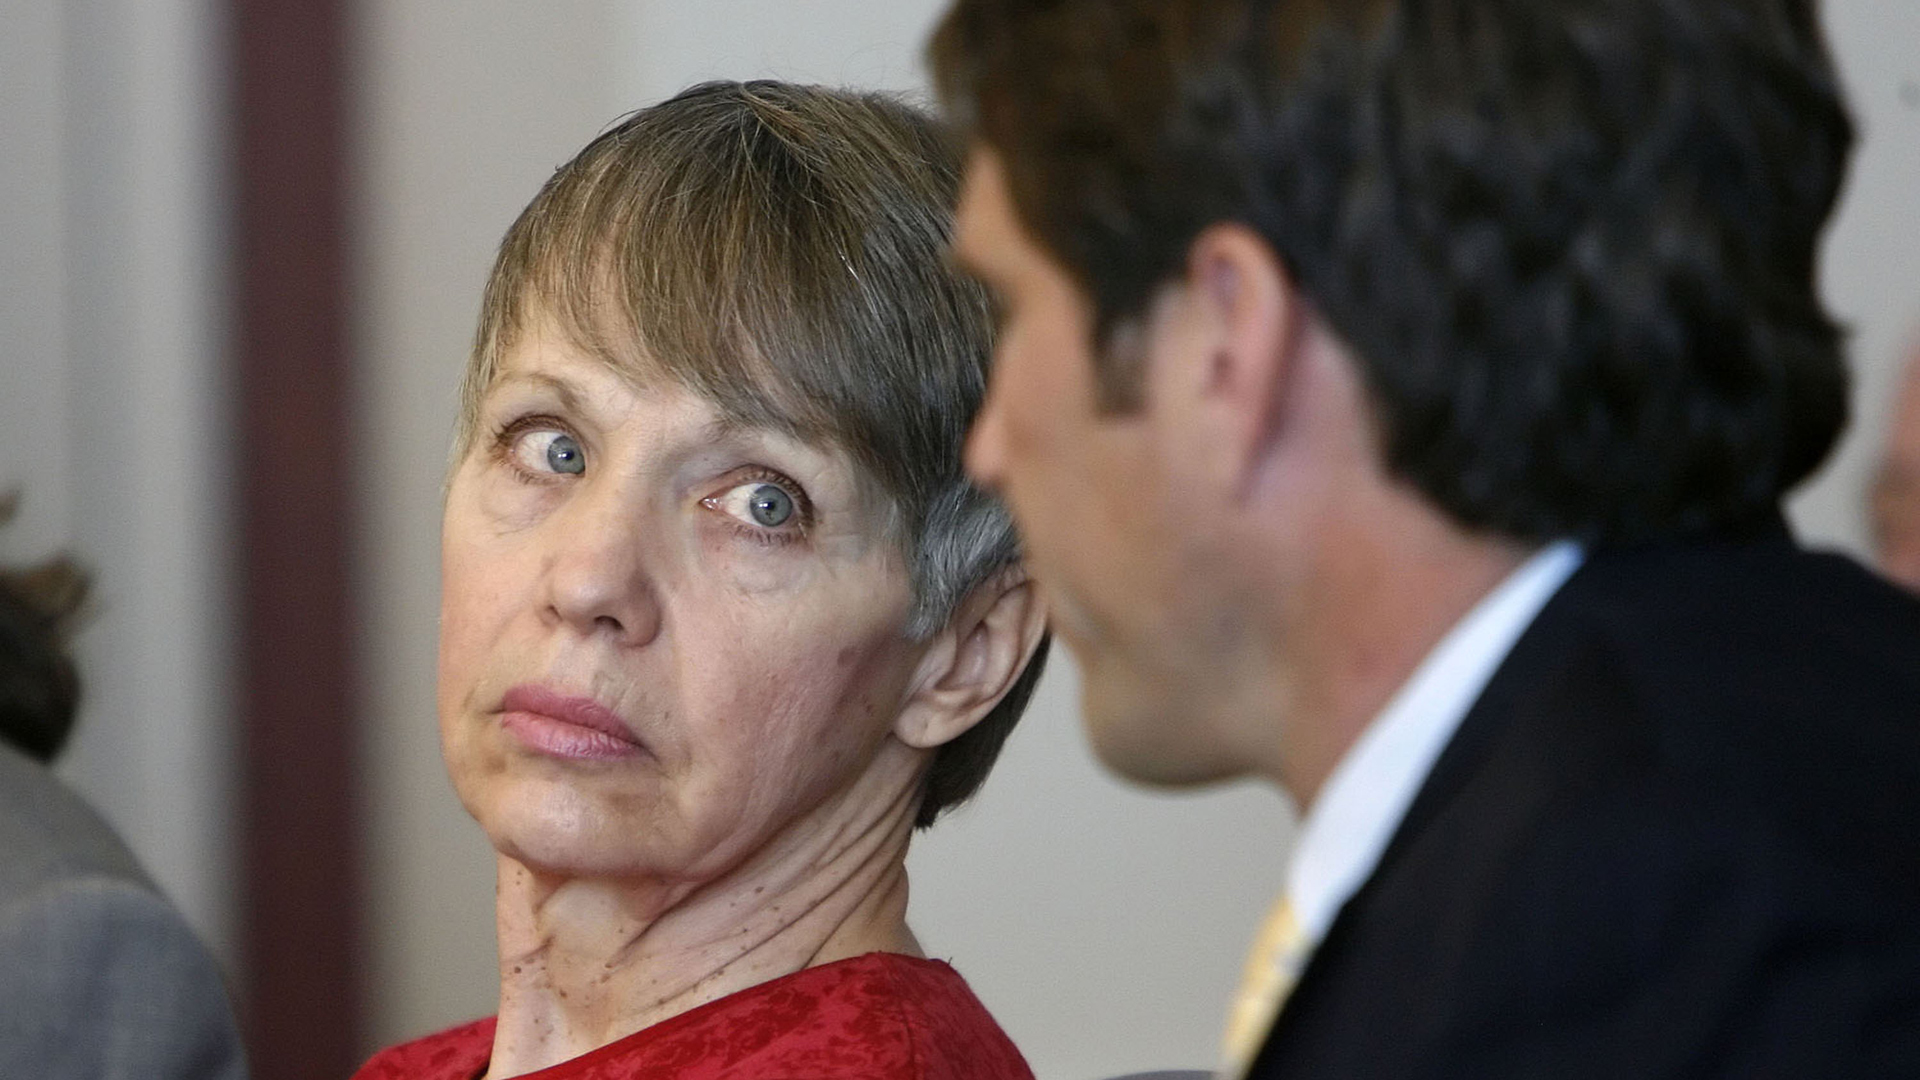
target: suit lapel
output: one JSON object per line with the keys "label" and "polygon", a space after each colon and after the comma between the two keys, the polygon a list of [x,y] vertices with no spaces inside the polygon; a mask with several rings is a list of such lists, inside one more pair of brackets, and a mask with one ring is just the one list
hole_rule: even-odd
{"label": "suit lapel", "polygon": [[[1448,863],[1462,844],[1476,851],[1503,845],[1503,835],[1525,827],[1525,814],[1512,813],[1547,796],[1544,759],[1556,751],[1535,745],[1540,738],[1551,738],[1552,716],[1567,711],[1569,697],[1596,701],[1617,699],[1611,692],[1595,695],[1594,678],[1604,678],[1605,665],[1594,660],[1606,647],[1595,635],[1587,615],[1593,582],[1590,564],[1577,571],[1529,625],[1468,712],[1421,787],[1371,875],[1342,908],[1301,977],[1249,1076],[1280,1076],[1286,1042],[1307,1033],[1326,1007],[1342,1008],[1327,996],[1347,1000],[1345,988],[1333,986],[1357,944],[1380,940],[1366,917],[1386,886],[1408,876],[1436,885],[1422,930],[1446,931],[1443,890],[1466,882],[1446,879],[1448,868],[1425,865]],[[1437,935],[1431,947],[1435,956],[1455,948]],[[1366,1036],[1350,1031],[1348,1041],[1363,1041]],[[1517,760],[1531,760],[1531,767],[1515,767]]]}

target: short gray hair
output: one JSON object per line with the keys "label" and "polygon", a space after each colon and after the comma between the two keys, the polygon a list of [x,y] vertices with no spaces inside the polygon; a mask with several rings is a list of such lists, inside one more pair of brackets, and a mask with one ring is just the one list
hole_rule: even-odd
{"label": "short gray hair", "polygon": [[[623,119],[559,169],[506,233],[485,293],[479,329],[464,381],[457,454],[471,446],[479,403],[506,352],[537,313],[614,367],[672,380],[710,400],[728,419],[843,449],[886,497],[916,598],[907,631],[920,640],[939,632],[972,589],[1019,563],[1019,542],[1004,507],[968,482],[960,463],[965,434],[984,394],[993,333],[989,300],[947,259],[962,156],[950,134],[925,112],[884,95],[757,81],[706,83]],[[976,790],[1026,703],[1044,660],[1045,642],[994,713],[936,755],[917,825]]]}

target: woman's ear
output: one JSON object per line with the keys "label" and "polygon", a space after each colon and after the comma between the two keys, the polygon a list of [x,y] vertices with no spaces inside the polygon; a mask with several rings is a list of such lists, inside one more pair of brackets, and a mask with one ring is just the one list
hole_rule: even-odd
{"label": "woman's ear", "polygon": [[1022,567],[1016,564],[1001,571],[975,587],[923,655],[912,693],[892,727],[894,735],[909,746],[931,750],[952,741],[984,718],[1012,687],[1026,667],[1045,633],[1046,613],[1043,601]]}

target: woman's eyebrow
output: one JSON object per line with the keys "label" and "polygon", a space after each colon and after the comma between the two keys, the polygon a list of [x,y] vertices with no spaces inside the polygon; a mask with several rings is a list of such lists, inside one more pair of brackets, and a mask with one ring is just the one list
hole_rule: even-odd
{"label": "woman's eyebrow", "polygon": [[[743,451],[765,449],[775,453],[795,457],[787,465],[813,475],[815,481],[839,476],[858,500],[867,501],[881,494],[871,482],[869,477],[840,450],[807,441],[778,426],[759,423],[736,417],[718,416],[706,422],[696,437],[702,445],[720,446]],[[795,480],[806,481],[807,475],[795,475]]]}
{"label": "woman's eyebrow", "polygon": [[516,383],[530,383],[535,384],[551,392],[559,399],[562,406],[569,411],[580,411],[583,407],[583,396],[569,381],[544,372],[522,372],[510,371],[502,374],[494,383],[495,388]]}
{"label": "woman's eyebrow", "polygon": [[797,438],[777,425],[758,423],[735,416],[718,415],[705,423],[696,436],[702,443],[713,444],[738,445],[750,443],[778,449],[813,450],[805,441]]}

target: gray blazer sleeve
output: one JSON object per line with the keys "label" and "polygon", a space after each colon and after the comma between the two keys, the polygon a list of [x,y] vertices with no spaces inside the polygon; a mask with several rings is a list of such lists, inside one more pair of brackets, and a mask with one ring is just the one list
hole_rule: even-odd
{"label": "gray blazer sleeve", "polygon": [[0,907],[0,1076],[58,1080],[245,1080],[244,1056],[219,973],[197,938],[165,900],[139,884],[108,875],[59,878]]}

